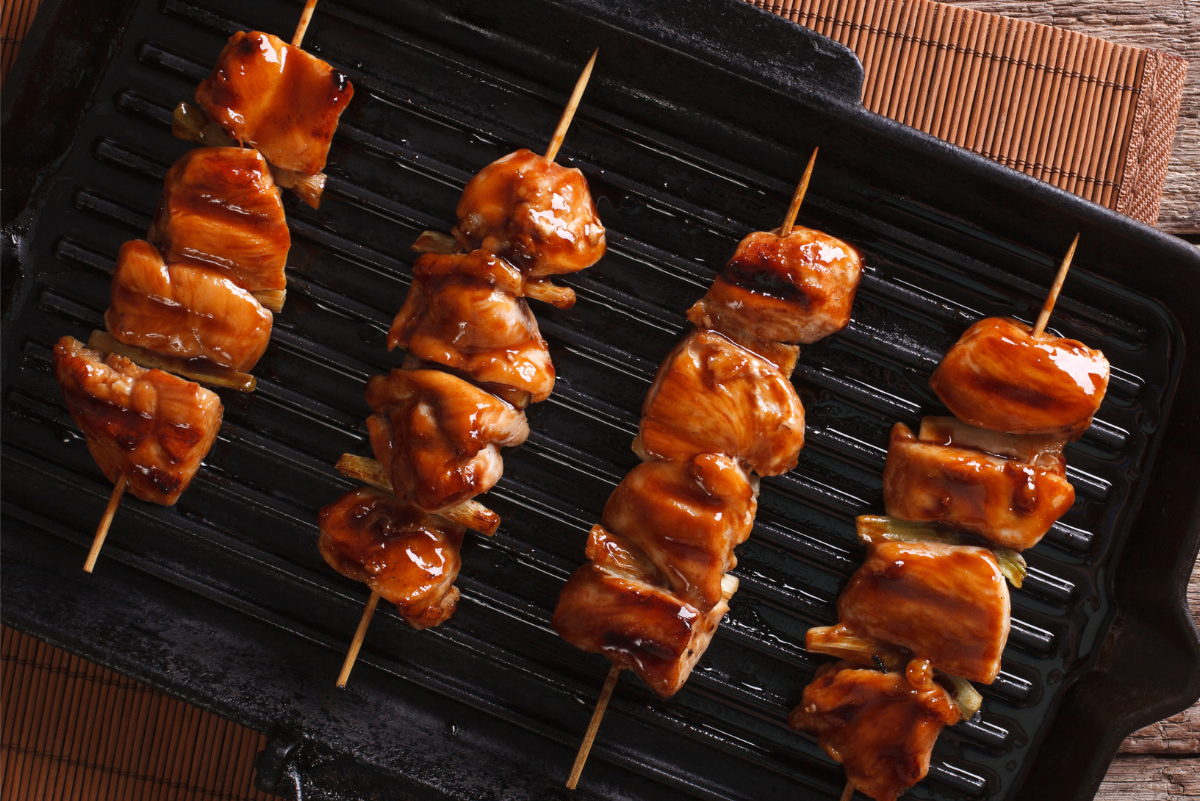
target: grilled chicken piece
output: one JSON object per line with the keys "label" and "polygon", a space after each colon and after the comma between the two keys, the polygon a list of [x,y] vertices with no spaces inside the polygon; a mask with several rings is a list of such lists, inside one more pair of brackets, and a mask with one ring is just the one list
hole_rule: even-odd
{"label": "grilled chicken piece", "polygon": [[538,326],[524,299],[520,297],[523,279],[519,271],[501,259],[479,250],[468,254],[441,255],[428,253],[418,258],[414,266],[414,279],[406,300],[390,328],[388,349],[400,347],[416,358],[460,370],[479,383],[505,386],[530,393],[534,402],[546,399],[552,391],[555,375],[545,341],[541,337]]}
{"label": "grilled chicken piece", "polygon": [[105,314],[105,323],[110,334],[123,343],[184,359],[202,358],[224,367],[246,372],[253,368],[269,343],[273,317],[251,294],[215,271],[182,263],[169,265],[154,246],[142,240],[133,240],[121,246],[113,276],[110,307]]}
{"label": "grilled chicken piece", "polygon": [[286,288],[284,269],[291,241],[279,192],[265,159],[258,150],[235,148],[195,148],[180,158],[167,174],[158,209],[147,237],[170,263],[185,263],[207,267],[232,280],[236,285],[248,291]]}
{"label": "grilled chicken piece", "polygon": [[87,448],[107,478],[115,484],[123,475],[129,479],[128,491],[143,501],[172,506],[186,489],[215,440],[221,423],[223,410],[218,395],[193,383],[155,369],[145,370],[122,356],[112,355],[105,357],[71,337],[62,337],[54,348],[53,367],[69,412],[86,437]]}
{"label": "grilled chicken piece", "polygon": [[404,620],[415,629],[424,629],[445,622],[455,610],[460,591],[453,585],[460,568],[460,547],[466,529],[443,518],[431,515],[391,494],[372,488],[359,488],[319,511],[319,550],[328,564],[342,575],[365,583],[383,598],[395,604]]}
{"label": "grilled chicken piece", "polygon": [[876,801],[894,801],[901,793],[924,778],[928,772],[932,748],[943,727],[957,723],[961,719],[948,691],[935,680],[928,661],[912,660],[903,672],[864,669],[847,662],[824,666],[803,692],[802,702],[789,716],[790,727],[817,735],[819,745],[844,768],[849,782]]}
{"label": "grilled chicken piece", "polygon": [[569,169],[523,148],[507,155],[487,166],[466,184],[457,209],[458,226],[452,232],[466,251],[481,249],[509,260],[526,275],[534,278],[580,271],[594,264],[604,255],[606,248],[605,233],[585,179],[579,169]]}
{"label": "grilled chicken piece", "polygon": [[750,533],[756,509],[757,482],[752,483],[737,463],[724,455],[703,454],[690,461],[651,461],[636,466],[616,488],[606,505],[602,520],[603,527],[645,554],[676,595],[705,612],[722,602],[722,579],[737,564],[732,549],[746,540]]}
{"label": "grilled chicken piece", "polygon": [[[1010,629],[1010,598],[1006,581],[995,556],[987,548],[932,542],[882,541],[869,542],[866,560],[843,591],[838,604],[839,619],[844,630],[907,649],[917,658],[927,659],[945,673],[990,684],[999,672],[1001,655]],[[825,629],[809,629],[812,651]]]}
{"label": "grilled chicken piece", "polygon": [[[671,592],[667,579],[644,553],[622,538],[596,525],[591,532],[585,553],[591,562],[580,567],[563,587],[550,625],[562,638],[585,651],[600,653],[619,667],[634,670],[660,697],[670,697],[682,687],[729,607],[724,599],[705,612]],[[725,600],[736,590],[736,580],[727,576]]]}
{"label": "grilled chicken piece", "polygon": [[395,494],[430,512],[438,512],[489,490],[502,475],[503,464],[499,448],[522,444],[530,432],[524,414],[498,398],[457,377],[435,370],[393,370],[386,376],[373,376],[367,383],[366,400],[375,412],[367,421],[375,457],[389,474]]}
{"label": "grilled chicken piece", "polygon": [[919,440],[908,427],[899,422],[893,428],[883,480],[884,501],[889,515],[912,521],[943,523],[951,528],[972,532],[998,545],[1020,551],[1034,546],[1074,502],[1074,489],[1065,477],[1065,461],[1061,454],[1061,445],[1026,454],[1024,460],[1014,455],[985,453],[981,445],[1004,451],[1004,443],[986,441],[995,433],[973,428],[985,437],[972,437],[970,428],[952,419],[926,417]]}
{"label": "grilled chicken piece", "polygon": [[218,58],[212,74],[197,87],[194,98],[211,120],[221,126],[231,139],[256,147],[272,165],[306,175],[314,175],[324,169],[330,144],[341,114],[353,96],[353,87],[347,77],[320,59],[266,32],[236,32],[228,41]]}
{"label": "grilled chicken piece", "polygon": [[848,323],[862,268],[862,258],[856,248],[822,232],[796,226],[786,238],[771,232],[754,232],[740,242],[732,259],[714,281],[706,295],[689,310],[688,317],[697,327],[718,330],[740,342],[749,339],[770,342],[811,343],[842,330]]}
{"label": "grilled chicken piece", "polygon": [[1110,367],[1102,352],[1090,349],[1078,341],[1045,335],[1033,339],[1030,326],[1011,319],[987,318],[971,326],[947,354],[929,381],[932,389],[957,418],[974,426],[1017,434],[1049,434],[1077,440],[1089,426],[1106,393]]}
{"label": "grilled chicken piece", "polygon": [[695,331],[688,335],[663,362],[643,406],[641,426],[633,449],[643,458],[686,460],[703,453],[723,453],[761,476],[782,475],[796,466],[804,435],[804,409],[793,387],[772,363],[714,331]]}

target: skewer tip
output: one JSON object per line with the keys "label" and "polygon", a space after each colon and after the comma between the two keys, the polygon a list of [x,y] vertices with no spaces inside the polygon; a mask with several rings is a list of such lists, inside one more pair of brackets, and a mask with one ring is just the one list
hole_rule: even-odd
{"label": "skewer tip", "polygon": [[854,794],[856,789],[852,781],[847,781],[845,788],[843,790],[840,801],[850,801]]}
{"label": "skewer tip", "polygon": [[601,722],[614,689],[622,671],[621,667],[613,663],[606,678],[586,733],[581,744],[570,774],[566,782],[566,789],[575,790]]}
{"label": "skewer tip", "polygon": [[815,146],[801,179],[796,189],[780,230],[780,236],[785,237],[789,235],[793,226],[799,210],[808,188],[819,149]]}
{"label": "skewer tip", "polygon": [[113,519],[121,501],[128,484],[128,479],[127,475],[121,475],[114,487],[105,511],[100,521],[83,568],[86,573],[92,573]]}
{"label": "skewer tip", "polygon": [[1031,334],[1035,339],[1041,336],[1047,324],[1057,300],[1072,262],[1081,234],[1077,233],[1069,249],[1062,262]]}
{"label": "skewer tip", "polygon": [[295,47],[300,47],[313,14],[317,0],[307,0],[290,44]]}
{"label": "skewer tip", "polygon": [[348,650],[340,673],[337,680],[338,689],[344,689],[357,658],[371,620],[380,599],[379,593],[373,590],[366,604],[360,621]]}
{"label": "skewer tip", "polygon": [[594,51],[579,77],[549,144],[545,156],[548,161],[554,160],[561,146],[589,80],[599,51],[598,46]]}

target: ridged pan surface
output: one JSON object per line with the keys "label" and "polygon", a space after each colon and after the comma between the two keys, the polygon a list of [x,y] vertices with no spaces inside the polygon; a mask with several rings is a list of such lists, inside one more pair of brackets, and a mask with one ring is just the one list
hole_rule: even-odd
{"label": "ridged pan surface", "polygon": [[[20,278],[4,323],[3,425],[5,619],[297,745],[276,755],[309,797],[395,792],[454,798],[555,797],[609,663],[564,643],[548,628],[551,611],[612,488],[637,461],[629,447],[655,368],[687,328],[684,315],[748,231],[776,227],[812,145],[822,149],[800,220],[861,248],[867,266],[848,329],[802,351],[794,379],[807,411],[807,443],[793,472],[764,481],[753,536],[737,551],[740,588],[711,646],[678,696],[659,701],[631,674],[620,681],[579,792],[611,798],[813,799],[837,796],[842,773],[810,737],[789,731],[785,717],[823,659],[804,652],[805,630],[834,621],[837,593],[862,559],[853,517],[882,511],[881,478],[890,426],[944,411],[926,383],[941,356],[971,322],[990,314],[1032,319],[1078,221],[1046,201],[1018,210],[954,166],[927,160],[852,121],[859,69],[848,52],[746,7],[700,2],[698,14],[780,39],[829,103],[797,102],[769,84],[666,48],[566,4],[531,2],[449,6],[321,1],[305,46],[350,75],[356,91],[334,140],[321,210],[284,198],[292,234],[288,294],[251,395],[222,391],[226,423],[203,469],[175,509],[125,501],[92,577],[78,571],[109,490],[66,411],[49,369],[54,340],[101,328],[117,247],[146,233],[167,167],[190,146],[169,135],[171,110],[207,73],[228,34],[250,27],[290,36],[296,4],[168,1],[133,4],[68,155],[45,177],[23,234]],[[342,452],[368,455],[364,381],[402,362],[385,348],[386,332],[410,285],[413,241],[422,229],[449,230],[461,187],[481,166],[520,146],[543,150],[578,68],[599,44],[597,70],[559,160],[586,173],[608,232],[609,253],[596,267],[565,279],[580,299],[571,311],[535,306],[559,378],[550,401],[531,407],[529,442],[506,452],[504,479],[482,500],[504,517],[495,539],[467,536],[458,613],[442,627],[415,633],[381,605],[347,691],[331,686],[368,591],[328,569],[316,550],[316,510],[352,487],[331,466]],[[1077,504],[1030,553],[1027,584],[1013,595],[1012,635],[979,720],[946,729],[917,798],[1014,799],[1046,739],[1067,686],[1094,666],[1115,616],[1112,577],[1141,500],[1182,364],[1184,336],[1164,302],[1105,276],[1106,239],[1092,224],[1049,328],[1103,350],[1114,368],[1108,396],[1086,437],[1066,449]],[[1010,230],[1022,213],[1032,215],[1025,241]],[[1140,230],[1111,234],[1135,251]],[[1008,230],[986,221],[1002,205]]]}

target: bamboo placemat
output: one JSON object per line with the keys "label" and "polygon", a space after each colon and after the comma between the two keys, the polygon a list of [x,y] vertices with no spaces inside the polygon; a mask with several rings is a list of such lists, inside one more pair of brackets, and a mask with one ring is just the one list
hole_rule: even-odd
{"label": "bamboo placemat", "polygon": [[112,799],[155,801],[269,801],[274,798],[252,787],[253,762],[267,740],[261,735],[3,626],[0,674],[3,733],[0,742],[0,798],[4,801],[105,801]]}
{"label": "bamboo placemat", "polygon": [[1161,51],[1119,45],[1078,33],[927,0],[748,0],[844,44],[856,52],[865,69],[863,104],[869,109],[922,130],[1152,225],[1157,219],[1182,96],[1187,60]]}

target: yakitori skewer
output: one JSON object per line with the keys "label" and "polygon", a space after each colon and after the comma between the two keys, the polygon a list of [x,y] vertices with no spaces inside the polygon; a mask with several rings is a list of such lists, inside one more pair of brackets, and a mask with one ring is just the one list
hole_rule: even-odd
{"label": "yakitori skewer", "polygon": [[[1027,567],[1019,552],[1034,545],[1071,505],[1075,494],[1066,479],[1063,445],[1086,431],[1107,387],[1108,363],[1102,354],[1074,341],[1046,335],[1045,330],[1079,242],[1078,234],[1063,260],[1034,327],[995,317],[975,323],[949,351],[929,383],[958,418],[925,417],[918,436],[899,422],[893,430],[883,480],[887,517],[858,517],[858,534],[868,546],[867,559],[838,599],[838,625],[809,629],[806,649],[847,660],[820,668],[789,720],[793,727],[818,735],[819,744],[844,765],[848,779],[842,799],[849,799],[857,789],[879,801],[890,801],[925,776],[934,743],[942,727],[974,715],[982,699],[969,682],[991,683],[997,674],[1010,623],[1007,583],[1020,588]],[[959,532],[987,540],[987,548],[968,544]],[[926,681],[933,667],[936,681]]]}
{"label": "yakitori skewer", "polygon": [[[455,480],[455,466],[425,476],[418,490],[402,487],[411,454],[396,449],[400,429],[410,424],[413,400],[422,393],[436,395],[438,414],[454,417],[454,397],[473,396],[473,401],[462,410],[482,426],[491,414],[490,434],[473,439],[490,443],[490,449],[522,443],[528,431],[521,408],[549,396],[554,376],[546,347],[522,298],[535,298],[565,309],[574,303],[574,291],[551,284],[545,276],[585,268],[604,255],[604,235],[581,173],[553,164],[592,72],[598,49],[581,72],[544,157],[520,150],[485,168],[466,186],[458,217],[471,216],[478,226],[455,228],[455,237],[424,231],[412,249],[425,254],[414,268],[413,286],[389,333],[389,348],[402,347],[409,353],[402,369],[371,379],[366,393],[376,414],[367,422],[378,461],[346,454],[338,461],[337,470],[458,524],[491,536],[500,517],[466,495],[487,491],[498,478],[499,453],[474,466],[471,479]],[[582,208],[552,210],[553,224],[578,228],[544,253],[516,248],[510,241],[510,205],[525,203],[515,188],[525,181],[566,188],[563,196]],[[381,594],[372,588],[337,681],[339,688],[346,684]],[[523,341],[492,342],[503,355],[495,358],[484,344],[493,326],[508,337],[512,331],[526,331]],[[472,319],[464,320],[457,315],[456,295],[474,310]],[[473,329],[471,348],[461,347],[463,324]],[[464,215],[463,207],[484,206],[487,213]],[[326,555],[332,567],[350,576],[353,569],[339,566]],[[449,617],[444,604],[434,625]],[[441,466],[442,454],[423,460]]]}
{"label": "yakitori skewer", "polygon": [[[758,476],[780,475],[795,467],[803,443],[804,411],[789,377],[802,343],[811,343],[846,327],[861,271],[861,257],[853,246],[817,231],[793,228],[816,162],[814,149],[778,232],[755,232],[743,239],[729,263],[687,315],[697,328],[678,345],[660,367],[645,404],[634,450],[643,461],[617,487],[587,541],[587,562],[570,577],[560,596],[551,625],[564,639],[586,651],[602,653],[613,662],[566,785],[575,788],[621,670],[632,669],[661,697],[670,697],[682,687],[722,619],[739,582],[727,572],[735,563],[732,550],[749,536],[757,506]],[[762,286],[787,287],[787,292],[764,294]]]}
{"label": "yakitori skewer", "polygon": [[[252,392],[256,380],[247,372],[265,348],[271,325],[271,312],[280,312],[285,298],[283,268],[290,240],[275,183],[263,157],[254,151],[232,149],[182,157],[168,174],[158,212],[145,241],[128,242],[122,247],[114,273],[113,302],[106,316],[107,332],[94,331],[86,349],[65,344],[59,357],[64,391],[81,397],[97,385],[93,376],[112,369],[180,397],[189,393],[217,411],[203,419],[218,426],[222,410],[215,396],[202,395],[154,377],[154,370],[210,384]],[[199,453],[190,472],[160,476],[130,455],[107,460],[109,465],[133,466],[144,474],[135,483],[127,472],[116,474],[113,491],[96,532],[84,568],[90,574],[127,488],[144,499],[171,504],[186,487],[205,453]],[[205,246],[221,224],[205,218],[216,185],[238,195],[238,213],[245,217],[248,234],[232,244],[236,252],[257,254],[243,263],[227,249],[232,242],[223,240],[214,251]],[[145,432],[125,440],[151,464],[161,449],[144,443]],[[292,40],[298,48],[309,23],[317,0],[308,0]],[[155,319],[186,333],[181,337],[166,337],[151,324]],[[207,325],[219,343],[210,349],[196,331]],[[89,413],[79,401],[71,411],[82,427]],[[122,399],[129,413],[159,414],[136,408],[137,399]],[[105,443],[88,441],[94,455],[105,453]],[[342,108],[353,92],[347,83],[338,100]],[[98,354],[109,354],[124,360],[106,366]],[[86,433],[103,438],[104,427],[84,427]],[[205,438],[209,432],[196,431],[193,436]],[[175,434],[155,434],[164,441]],[[170,297],[171,291],[183,291],[181,297]],[[151,373],[138,372],[130,363]]]}

